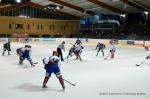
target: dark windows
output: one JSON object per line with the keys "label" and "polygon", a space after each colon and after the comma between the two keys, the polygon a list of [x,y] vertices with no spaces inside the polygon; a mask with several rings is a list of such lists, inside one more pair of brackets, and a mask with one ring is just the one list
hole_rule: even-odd
{"label": "dark windows", "polygon": [[37,25],[37,30],[39,30],[39,25]]}
{"label": "dark windows", "polygon": [[28,23],[28,29],[30,29],[30,25]]}
{"label": "dark windows", "polygon": [[9,29],[12,29],[12,24],[9,24]]}
{"label": "dark windows", "polygon": [[15,29],[23,29],[23,27],[24,29],[23,24],[15,24]]}

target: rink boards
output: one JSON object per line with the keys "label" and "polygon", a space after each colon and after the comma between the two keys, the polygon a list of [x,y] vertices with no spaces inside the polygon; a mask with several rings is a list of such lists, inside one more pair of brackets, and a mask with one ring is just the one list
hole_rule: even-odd
{"label": "rink boards", "polygon": [[[148,46],[150,45],[150,41],[138,40],[126,40],[110,39],[98,39],[82,38],[78,38],[80,39],[82,43],[89,44],[89,45],[92,44],[90,45],[94,44],[94,45],[98,43],[99,42],[103,43],[107,45],[109,44],[110,40],[113,40],[115,44],[117,44],[119,47],[120,45],[123,46],[121,45],[126,46],[140,46],[138,47]],[[8,41],[12,42],[13,43],[48,43],[46,42],[51,43],[59,43],[63,41],[65,41],[67,43],[73,43],[78,39],[76,38],[8,38],[10,39],[6,38],[0,38],[0,43],[4,43]]]}

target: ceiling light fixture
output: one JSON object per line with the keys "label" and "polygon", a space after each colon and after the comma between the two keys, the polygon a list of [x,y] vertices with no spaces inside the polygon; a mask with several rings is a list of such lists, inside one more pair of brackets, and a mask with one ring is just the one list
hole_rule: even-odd
{"label": "ceiling light fixture", "polygon": [[144,11],[145,14],[148,15],[148,11]]}
{"label": "ceiling light fixture", "polygon": [[21,3],[21,0],[16,0],[17,3]]}
{"label": "ceiling light fixture", "polygon": [[43,8],[46,10],[59,10],[63,9],[63,6],[54,4],[50,4],[46,6]]}
{"label": "ceiling light fixture", "polygon": [[124,14],[119,15],[122,17],[126,17],[126,15]]}

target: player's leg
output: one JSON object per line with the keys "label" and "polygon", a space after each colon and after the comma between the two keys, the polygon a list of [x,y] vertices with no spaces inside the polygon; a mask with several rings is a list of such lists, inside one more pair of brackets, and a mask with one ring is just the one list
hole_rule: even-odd
{"label": "player's leg", "polygon": [[43,86],[41,87],[46,88],[48,87],[46,85],[51,75],[50,73],[46,72],[46,74],[43,82]]}
{"label": "player's leg", "polygon": [[2,55],[4,56],[6,49],[4,49]]}
{"label": "player's leg", "polygon": [[112,50],[111,53],[111,58],[114,58],[114,52],[116,51]]}
{"label": "player's leg", "polygon": [[63,89],[64,91],[65,89],[64,80],[61,74],[57,73],[56,75]]}
{"label": "player's leg", "polygon": [[19,64],[22,65],[23,65],[23,62],[25,58],[26,57],[20,56],[19,60]]}
{"label": "player's leg", "polygon": [[10,53],[11,49],[9,48],[5,49],[8,51],[8,55],[12,55]]}
{"label": "player's leg", "polygon": [[7,48],[8,54],[9,56],[10,54],[10,52]]}
{"label": "player's leg", "polygon": [[29,62],[31,66],[35,66],[31,58],[32,57],[27,57],[27,59]]}
{"label": "player's leg", "polygon": [[98,48],[96,56],[98,56],[100,49]]}
{"label": "player's leg", "polygon": [[65,90],[64,80],[61,74],[60,70],[58,66],[55,66],[54,71],[55,74],[59,81],[61,85],[63,90]]}
{"label": "player's leg", "polygon": [[101,51],[104,58],[104,52],[102,48]]}
{"label": "player's leg", "polygon": [[78,52],[79,51],[74,52],[76,53],[76,60],[78,60],[79,59]]}
{"label": "player's leg", "polygon": [[82,60],[81,55],[79,54],[78,56],[80,60],[81,62]]}
{"label": "player's leg", "polygon": [[62,51],[60,51],[61,61],[65,61],[64,60],[63,56]]}
{"label": "player's leg", "polygon": [[71,49],[70,49],[66,59],[70,58],[68,57],[71,56]]}
{"label": "player's leg", "polygon": [[82,60],[81,55],[82,51],[81,49],[78,53],[78,57],[80,60],[81,62]]}

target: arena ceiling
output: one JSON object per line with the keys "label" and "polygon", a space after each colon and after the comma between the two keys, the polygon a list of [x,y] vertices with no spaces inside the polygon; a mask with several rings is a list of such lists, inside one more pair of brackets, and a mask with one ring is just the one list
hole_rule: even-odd
{"label": "arena ceiling", "polygon": [[[133,13],[137,12],[150,11],[150,0],[27,0],[29,1],[28,4],[30,3],[31,5],[42,8],[42,7],[46,6],[50,4],[62,5],[63,7],[64,8],[59,11],[60,12],[63,14],[69,15],[77,17],[84,17],[98,14],[105,13],[118,14]],[[7,9],[7,7],[2,7],[5,5],[1,4],[0,5],[0,10],[3,9]],[[12,9],[15,7],[11,7]],[[13,6],[12,4],[11,6]],[[23,6],[22,4],[21,6]]]}

